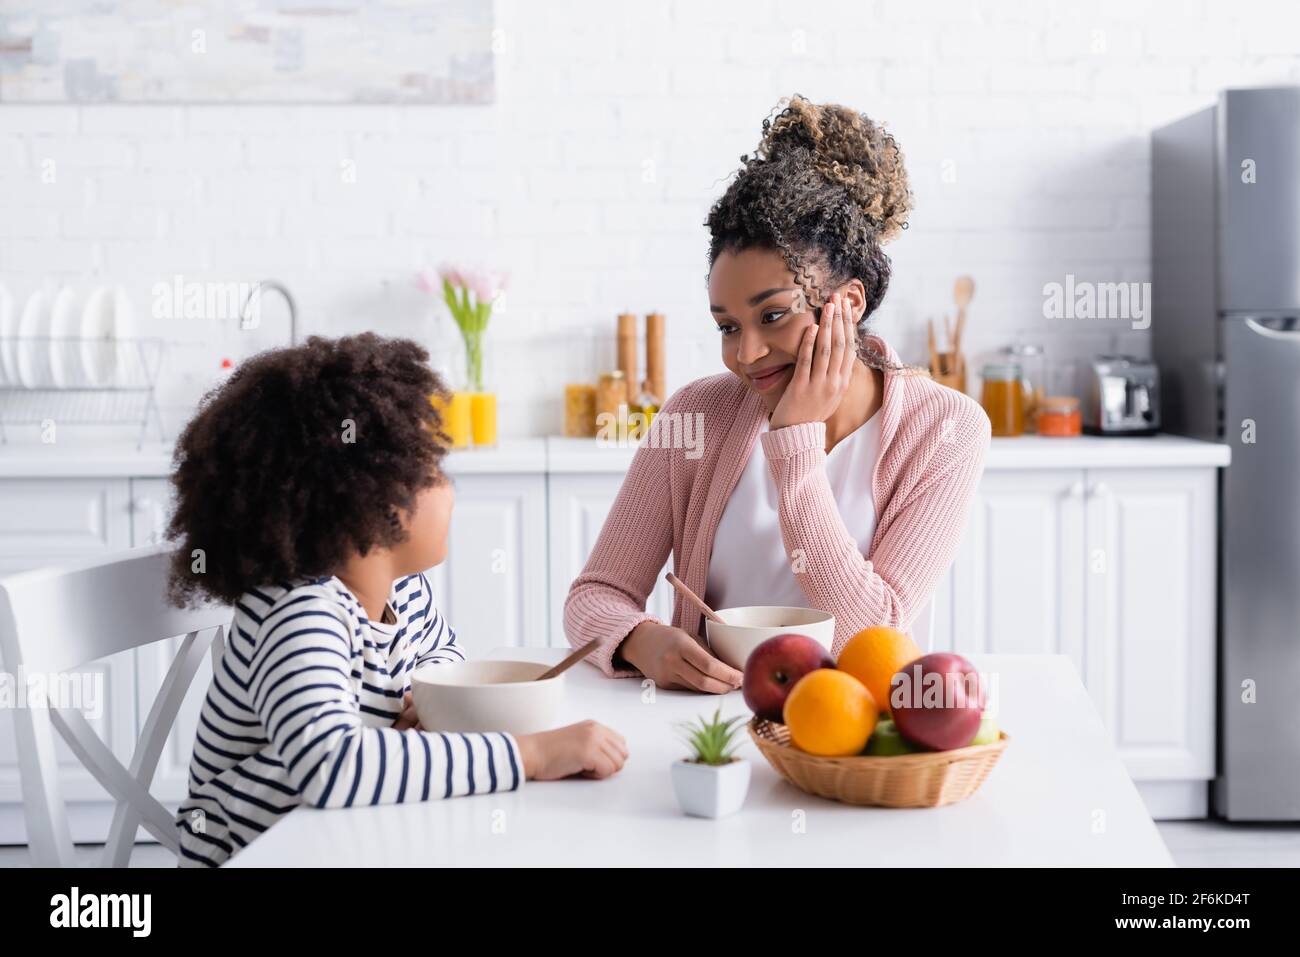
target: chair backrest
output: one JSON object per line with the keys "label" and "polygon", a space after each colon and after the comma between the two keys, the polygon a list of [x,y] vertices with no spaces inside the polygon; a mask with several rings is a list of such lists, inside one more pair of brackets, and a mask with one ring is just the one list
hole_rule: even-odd
{"label": "chair backrest", "polygon": [[129,767],[124,767],[94,731],[80,710],[51,701],[14,709],[14,724],[30,853],[37,866],[73,866],[75,859],[60,786],[52,729],[58,731],[78,759],[117,802],[102,862],[108,866],[126,866],[139,826],[176,853],[178,847],[172,814],[148,793],[161,752],[186,693],[206,653],[218,656],[233,612],[228,607],[210,604],[194,609],[177,609],[168,603],[165,590],[173,546],[135,550],[61,568],[39,569],[0,579],[0,660],[9,672],[25,676],[43,675],[47,689],[60,686],[56,676],[117,653],[185,635],[144,724]]}

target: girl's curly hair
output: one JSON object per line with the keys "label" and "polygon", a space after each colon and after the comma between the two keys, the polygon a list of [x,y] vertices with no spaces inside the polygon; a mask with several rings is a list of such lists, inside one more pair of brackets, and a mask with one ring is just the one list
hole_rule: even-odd
{"label": "girl's curly hair", "polygon": [[812,269],[820,265],[831,287],[857,277],[865,286],[866,306],[858,325],[861,358],[875,368],[894,368],[887,358],[865,343],[868,319],[883,299],[890,277],[890,260],[881,247],[905,229],[913,202],[901,150],[891,135],[865,115],[838,104],[814,104],[797,94],[779,105],[775,116],[764,120],[762,138],[754,154],[740,157],[743,165],[723,195],[711,209],[706,224],[710,232],[709,264],[711,269],[720,253],[758,247],[779,250],[792,272],[810,307],[820,307],[826,300]]}
{"label": "girl's curly hair", "polygon": [[224,384],[208,393],[177,442],[172,480],[176,502],[167,535],[179,545],[170,573],[169,596],[180,607],[209,598],[231,604],[252,587],[332,574],[353,553],[403,542],[402,514],[411,512],[418,492],[446,480],[439,466],[447,444],[431,396],[446,397],[445,387],[427,363],[428,353],[415,342],[367,333],[338,339],[311,337],[302,346],[264,352],[241,364]]}

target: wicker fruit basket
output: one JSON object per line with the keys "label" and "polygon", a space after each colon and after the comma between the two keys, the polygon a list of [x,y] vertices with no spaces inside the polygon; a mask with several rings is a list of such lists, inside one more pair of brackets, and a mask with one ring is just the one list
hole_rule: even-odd
{"label": "wicker fruit basket", "polygon": [[748,727],[751,738],[773,768],[785,779],[805,792],[849,804],[898,808],[936,807],[963,801],[977,790],[999,759],[1010,739],[1003,732],[996,742],[946,751],[886,756],[823,757],[809,754],[793,746],[786,725],[753,718]]}

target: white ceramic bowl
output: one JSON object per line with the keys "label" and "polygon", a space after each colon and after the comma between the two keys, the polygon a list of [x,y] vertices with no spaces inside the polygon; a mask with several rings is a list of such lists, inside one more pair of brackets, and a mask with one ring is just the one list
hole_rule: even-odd
{"label": "white ceramic bowl", "polygon": [[558,727],[563,699],[564,674],[542,681],[532,680],[552,666],[544,663],[503,660],[477,660],[464,662],[425,665],[412,673],[412,694],[421,726],[427,731],[480,732],[502,731],[517,735],[538,732]]}
{"label": "white ceramic bowl", "polygon": [[707,639],[715,655],[737,669],[743,670],[749,656],[756,646],[768,638],[787,633],[801,634],[813,639],[830,651],[834,639],[835,619],[829,613],[804,607],[766,606],[746,606],[716,611],[725,623],[719,623],[705,618]]}

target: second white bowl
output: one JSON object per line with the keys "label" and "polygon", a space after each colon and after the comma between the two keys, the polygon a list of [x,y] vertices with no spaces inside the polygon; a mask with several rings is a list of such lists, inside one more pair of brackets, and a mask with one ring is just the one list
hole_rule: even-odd
{"label": "second white bowl", "polygon": [[720,623],[705,619],[707,637],[712,650],[719,658],[737,669],[743,670],[750,653],[767,638],[790,633],[804,635],[816,641],[830,651],[834,639],[835,620],[833,615],[819,610],[802,607],[772,606],[746,606],[716,611],[725,623]]}
{"label": "second white bowl", "polygon": [[464,662],[426,665],[413,671],[411,679],[413,699],[422,728],[429,731],[464,732],[507,732],[514,735],[528,734],[551,729],[559,725],[563,700],[564,674],[542,681],[533,680],[552,666],[544,663],[502,660],[477,660]]}

